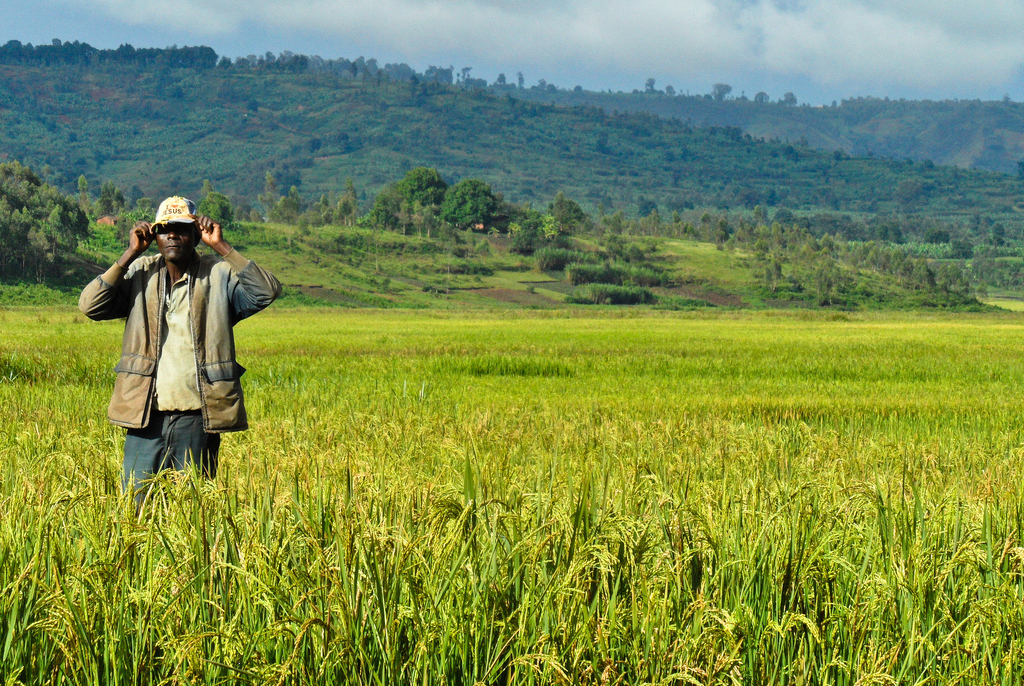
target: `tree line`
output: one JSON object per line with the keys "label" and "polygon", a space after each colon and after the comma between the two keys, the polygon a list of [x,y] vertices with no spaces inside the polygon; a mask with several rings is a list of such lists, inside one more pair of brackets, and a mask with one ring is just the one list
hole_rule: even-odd
{"label": "tree line", "polygon": [[[416,167],[378,193],[371,203],[363,204],[350,178],[340,190],[307,202],[295,185],[281,193],[273,174],[267,172],[265,190],[252,205],[244,201],[234,204],[207,180],[198,195],[199,211],[228,226],[240,220],[298,225],[300,237],[309,235],[312,228],[328,225],[351,226],[429,237],[455,246],[470,232],[504,235],[510,251],[535,258],[544,270],[565,270],[574,285],[589,285],[583,297],[602,302],[619,297],[646,303],[644,288],[664,283],[665,277],[654,269],[640,243],[624,242],[617,237],[674,237],[715,244],[721,250],[740,251],[751,259],[753,275],[768,300],[814,300],[820,305],[853,305],[871,296],[863,290],[858,274],[868,272],[888,277],[899,287],[934,304],[962,304],[972,300],[971,272],[961,260],[932,261],[895,242],[851,240],[838,232],[814,233],[811,222],[801,221],[782,209],[770,220],[768,211],[758,206],[751,215],[704,214],[690,222],[677,211],[664,220],[656,208],[644,217],[630,218],[621,210],[590,215],[577,202],[559,191],[550,202],[536,209],[530,202],[512,203],[482,179],[468,178],[449,184],[436,168]],[[79,177],[78,196],[65,196],[18,162],[0,164],[0,266],[5,277],[41,281],[60,277],[81,240],[89,235],[89,218],[114,217],[118,240],[123,240],[133,221],[153,218],[154,200],[141,196],[132,201],[110,180],[101,185],[94,199],[85,176]],[[593,236],[606,243],[606,264],[592,264],[593,255],[578,250],[573,237]],[[980,260],[978,267],[991,270],[991,261]]]}
{"label": "tree line", "polygon": [[49,44],[34,45],[12,39],[0,47],[0,64],[30,64],[48,66],[63,64],[87,66],[101,64],[156,66],[204,70],[213,68],[217,63],[217,53],[207,46],[155,48],[136,48],[129,44],[124,44],[115,49],[98,49],[86,43],[77,41],[71,42],[55,39]]}
{"label": "tree line", "polygon": [[[115,49],[100,49],[79,41],[63,41],[55,38],[48,44],[23,43],[13,39],[0,46],[0,64],[25,64],[43,66],[68,65],[88,66],[103,65],[128,65],[209,70],[214,68],[299,73],[330,73],[343,78],[430,82],[450,85],[461,83],[472,68],[466,66],[457,74],[453,66],[446,67],[430,66],[421,73],[404,63],[390,63],[382,65],[374,58],[359,57],[352,60],[344,58],[326,59],[316,55],[311,56],[285,51],[278,54],[269,51],[261,55],[251,54],[233,59],[219,55],[208,46],[153,48],[138,48],[126,43]],[[487,86],[486,81],[476,80],[473,84]]]}

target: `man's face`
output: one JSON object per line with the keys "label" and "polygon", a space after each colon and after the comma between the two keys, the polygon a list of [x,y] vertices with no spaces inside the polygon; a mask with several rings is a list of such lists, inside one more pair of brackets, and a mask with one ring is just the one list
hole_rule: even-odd
{"label": "man's face", "polygon": [[190,260],[195,247],[196,228],[194,223],[169,223],[155,227],[157,248],[167,261],[178,263]]}

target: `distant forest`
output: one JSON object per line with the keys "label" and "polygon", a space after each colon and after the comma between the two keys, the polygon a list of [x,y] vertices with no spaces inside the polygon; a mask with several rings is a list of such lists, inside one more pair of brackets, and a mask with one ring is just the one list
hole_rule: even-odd
{"label": "distant forest", "polygon": [[[215,68],[299,73],[306,72],[321,72],[332,73],[344,78],[384,78],[394,81],[424,81],[450,84],[461,82],[469,70],[465,69],[456,77],[454,67],[443,68],[431,66],[421,74],[405,63],[379,65],[376,59],[324,59],[318,56],[307,56],[286,51],[278,55],[270,52],[258,56],[254,54],[237,58],[219,57],[211,47],[137,48],[127,43],[116,49],[99,49],[78,41],[71,42],[54,39],[51,44],[34,45],[12,40],[0,47],[0,64],[29,64],[41,66],[70,65],[89,66],[107,64],[132,65],[207,70]],[[472,85],[487,86],[486,80],[472,80]]]}
{"label": "distant forest", "polygon": [[492,82],[472,76],[472,67],[431,66],[420,72],[403,63],[380,64],[374,58],[329,59],[286,52],[221,58],[209,47],[136,48],[127,44],[115,49],[101,50],[84,43],[53,40],[51,44],[31,45],[12,40],[0,48],[0,64],[69,65],[129,64],[163,68],[226,69],[261,72],[330,73],[344,79],[442,84],[566,107],[597,107],[609,112],[642,112],[699,126],[735,127],[756,138],[773,139],[830,151],[839,150],[851,155],[944,164],[1024,175],[1024,106],[1008,98],[990,103],[977,100],[912,101],[870,97],[850,97],[826,107],[801,106],[795,93],[737,92],[727,83],[710,84],[707,94],[684,94],[649,77],[632,92],[590,91],[577,86],[560,87],[541,78],[529,85],[521,72],[501,74]]}

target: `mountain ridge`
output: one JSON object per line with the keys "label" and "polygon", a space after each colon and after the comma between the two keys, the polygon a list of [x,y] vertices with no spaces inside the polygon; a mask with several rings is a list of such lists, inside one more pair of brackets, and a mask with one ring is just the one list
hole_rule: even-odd
{"label": "mountain ridge", "polygon": [[[32,49],[32,59],[22,59],[10,42],[0,48],[0,160],[22,160],[66,192],[75,192],[81,174],[94,189],[111,179],[132,199],[195,192],[206,178],[248,213],[257,208],[269,173],[283,192],[295,185],[307,203],[340,190],[351,177],[365,208],[377,192],[415,166],[436,167],[447,179],[482,178],[515,202],[546,203],[562,191],[596,214],[622,209],[632,216],[705,208],[752,210],[758,205],[795,211],[933,218],[976,223],[980,215],[1004,222],[1012,235],[1022,227],[1022,182],[1014,175],[907,160],[851,157],[841,150],[817,151],[807,142],[755,135],[734,126],[698,126],[681,118],[597,107],[586,92],[563,92],[549,87],[490,86],[464,71],[452,86],[452,69],[432,68],[429,80],[393,64],[380,68],[374,60],[326,61],[291,55],[232,62],[205,48],[100,51],[69,43]],[[717,110],[812,115],[814,108],[753,101],[661,95],[652,88],[650,93],[607,96],[626,102],[699,105]],[[870,125],[873,101],[860,104]],[[1020,109],[1010,103],[1007,117]]]}

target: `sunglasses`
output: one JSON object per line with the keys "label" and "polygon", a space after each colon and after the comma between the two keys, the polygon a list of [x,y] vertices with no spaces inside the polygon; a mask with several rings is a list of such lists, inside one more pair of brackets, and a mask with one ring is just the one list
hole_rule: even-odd
{"label": "sunglasses", "polygon": [[198,228],[195,223],[177,223],[162,224],[156,225],[153,227],[155,234],[164,234],[172,232],[177,233],[184,233],[190,231],[194,231]]}

